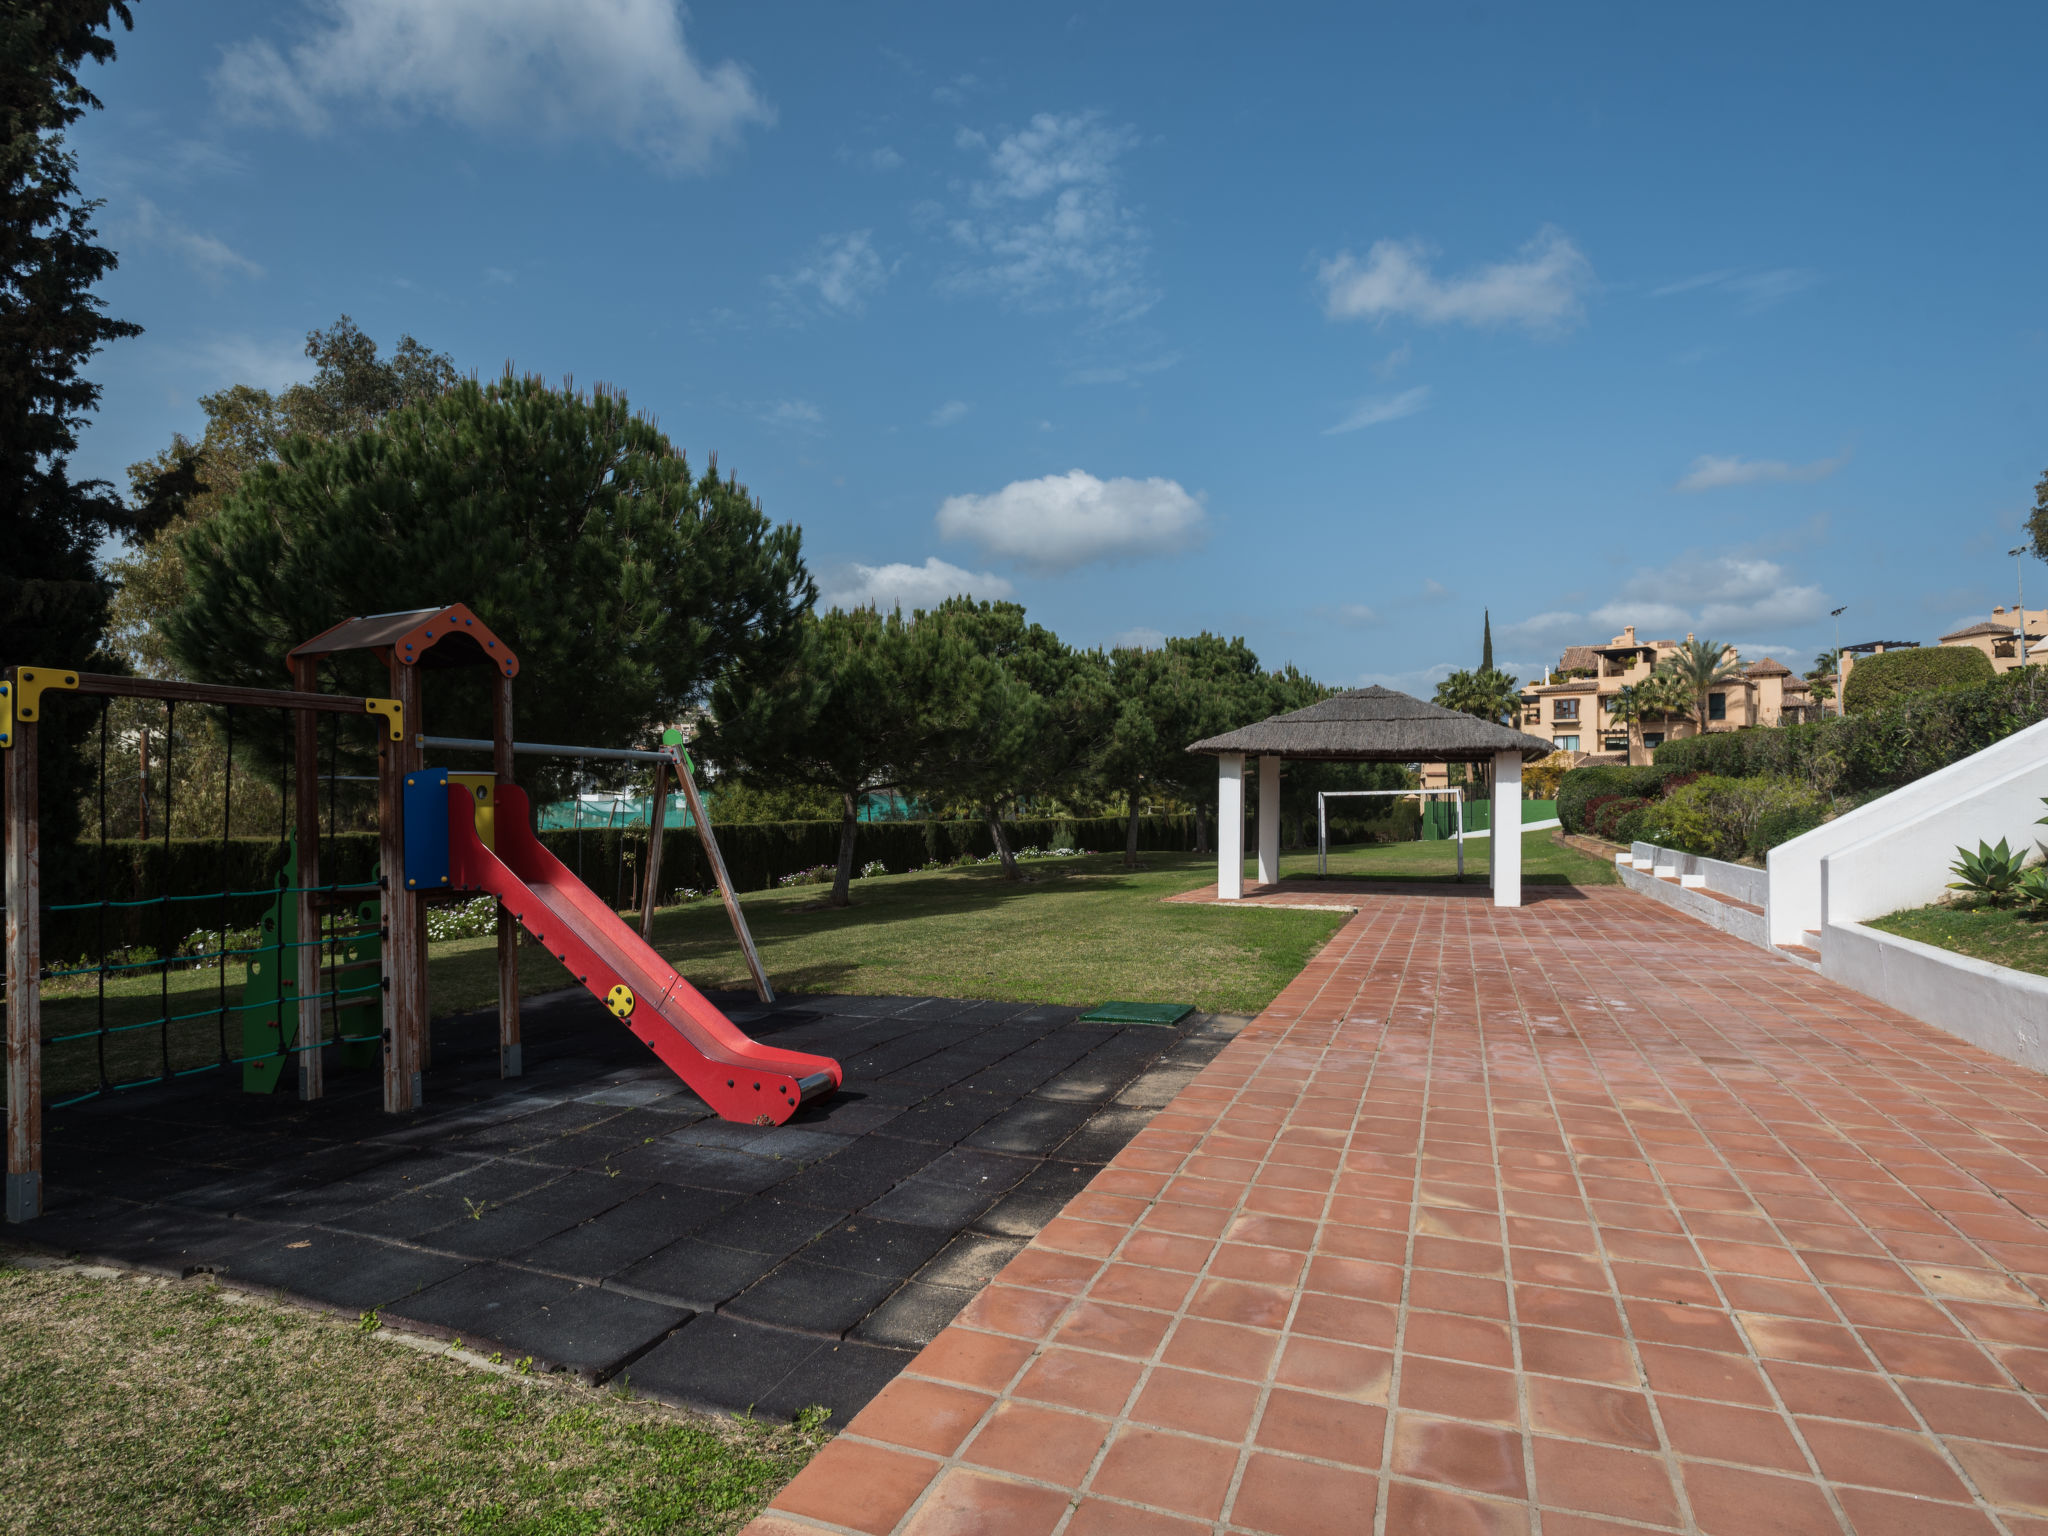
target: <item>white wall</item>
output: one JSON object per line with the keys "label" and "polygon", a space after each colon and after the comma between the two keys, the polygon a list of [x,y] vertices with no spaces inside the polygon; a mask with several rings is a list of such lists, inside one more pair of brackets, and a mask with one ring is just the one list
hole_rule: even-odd
{"label": "white wall", "polygon": [[[2031,843],[2048,830],[2032,825],[2043,812],[2041,797],[2048,794],[2048,720],[2021,731],[1969,757],[1885,795],[1769,852],[1769,934],[1772,944],[1806,943],[1808,930],[1821,930],[1832,911],[1851,921],[1930,902],[1944,893],[1956,845],[2007,838],[2014,846]],[[1831,891],[1824,882],[1823,863],[1860,845],[1871,845],[1838,867]]]}
{"label": "white wall", "polygon": [[1854,923],[1829,922],[1822,941],[1822,974],[1885,1004],[2001,1056],[2038,1071],[2048,1071],[2048,978],[2008,969]]}

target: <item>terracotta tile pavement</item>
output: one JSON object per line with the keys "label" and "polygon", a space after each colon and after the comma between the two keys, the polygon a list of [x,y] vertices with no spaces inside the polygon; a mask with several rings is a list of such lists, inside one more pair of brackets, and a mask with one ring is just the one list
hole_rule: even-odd
{"label": "terracotta tile pavement", "polygon": [[1559,892],[1517,912],[1438,893],[1373,896],[1291,985],[777,1499],[754,1536],[828,1532],[1081,1536],[1091,1533],[1543,1533],[2048,1533],[2048,1524],[2048,1210],[2048,1082],[1625,891]]}

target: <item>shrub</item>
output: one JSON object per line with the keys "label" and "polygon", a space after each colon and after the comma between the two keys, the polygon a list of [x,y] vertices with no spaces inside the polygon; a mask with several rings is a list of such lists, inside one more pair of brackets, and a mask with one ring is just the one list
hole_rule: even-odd
{"label": "shrub", "polygon": [[1588,820],[1589,828],[1598,836],[1614,841],[1629,841],[1619,835],[1621,822],[1647,807],[1651,802],[1641,797],[1616,795],[1600,797]]}
{"label": "shrub", "polygon": [[[1826,796],[1888,790],[1937,770],[2048,717],[2048,669],[2027,667],[1972,687],[1914,696],[1885,708],[1793,726],[1711,734],[1667,742],[1656,749],[1657,766],[1742,778],[1770,775],[1798,780]],[[1568,775],[1559,795],[1561,803],[1576,774]]]}
{"label": "shrub", "polygon": [[1525,766],[1523,772],[1523,792],[1528,799],[1554,799],[1560,782],[1566,773],[1572,771],[1572,753],[1559,751]]}
{"label": "shrub", "polygon": [[1654,841],[1655,802],[1641,802],[1612,820],[1611,841],[1626,845],[1641,841],[1647,842]]}
{"label": "shrub", "polygon": [[1778,842],[1818,824],[1827,810],[1824,798],[1810,787],[1787,779],[1762,777],[1740,779],[1701,774],[1659,801],[1645,826],[1644,839],[1679,850],[1728,861],[1761,856]]}
{"label": "shrub", "polygon": [[1855,663],[1844,690],[1844,706],[1851,715],[1885,708],[1913,696],[1979,685],[1992,680],[1996,674],[1986,654],[1972,646],[1936,646],[1880,652]]}
{"label": "shrub", "polygon": [[1586,819],[1586,809],[1592,800],[1602,795],[1624,795],[1636,798],[1652,798],[1669,772],[1660,766],[1635,768],[1616,765],[1593,765],[1567,772],[1560,781],[1556,795],[1559,818],[1565,832],[1591,831]]}

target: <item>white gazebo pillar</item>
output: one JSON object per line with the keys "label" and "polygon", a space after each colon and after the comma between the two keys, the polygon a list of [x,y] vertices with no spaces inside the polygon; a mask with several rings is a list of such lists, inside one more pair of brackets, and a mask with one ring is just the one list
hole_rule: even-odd
{"label": "white gazebo pillar", "polygon": [[1242,895],[1243,853],[1243,793],[1244,753],[1219,753],[1219,789],[1217,815],[1218,896],[1220,900],[1238,900]]}
{"label": "white gazebo pillar", "polygon": [[1522,757],[1519,751],[1495,752],[1493,766],[1493,794],[1489,848],[1490,883],[1495,907],[1519,907],[1521,903],[1521,793]]}
{"label": "white gazebo pillar", "polygon": [[1274,754],[1264,754],[1260,758],[1258,821],[1258,881],[1270,885],[1278,882],[1281,840],[1280,787],[1282,757]]}

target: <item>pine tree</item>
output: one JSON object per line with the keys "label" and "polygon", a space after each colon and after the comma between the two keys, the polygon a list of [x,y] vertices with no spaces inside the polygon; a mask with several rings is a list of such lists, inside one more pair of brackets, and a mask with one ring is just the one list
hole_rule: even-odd
{"label": "pine tree", "polygon": [[[31,663],[76,667],[95,663],[106,623],[108,588],[95,564],[95,551],[106,535],[135,531],[135,521],[103,481],[72,481],[67,464],[86,417],[96,409],[100,388],[80,373],[86,361],[107,341],[139,334],[140,327],[108,317],[92,287],[117,264],[115,253],[99,244],[91,220],[100,204],[78,194],[75,157],[66,149],[62,130],[102,104],[78,80],[79,65],[113,59],[112,21],[132,29],[131,8],[120,0],[10,0],[0,11],[0,527],[7,530],[8,549],[0,564],[0,666]],[[45,847],[53,852],[71,837],[83,767],[78,751],[95,718],[89,709],[52,708],[40,734]]]}
{"label": "pine tree", "polygon": [[[693,473],[683,454],[617,391],[578,394],[510,375],[486,387],[467,380],[445,394],[395,410],[353,438],[288,438],[274,460],[254,465],[219,512],[181,537],[188,595],[163,623],[172,663],[193,680],[275,687],[285,681],[284,655],[296,643],[349,616],[467,603],[521,659],[517,723],[526,738],[601,746],[633,746],[686,715],[728,668],[785,660],[797,644],[800,619],[815,597],[794,525],[772,523],[736,477]],[[488,692],[454,676],[427,689],[427,732],[472,737],[489,734]],[[385,694],[384,668],[365,657],[344,662],[334,680],[342,692]]]}
{"label": "pine tree", "polygon": [[1490,609],[1484,611],[1482,657],[1480,671],[1488,673],[1495,671],[1493,647],[1490,630]]}

